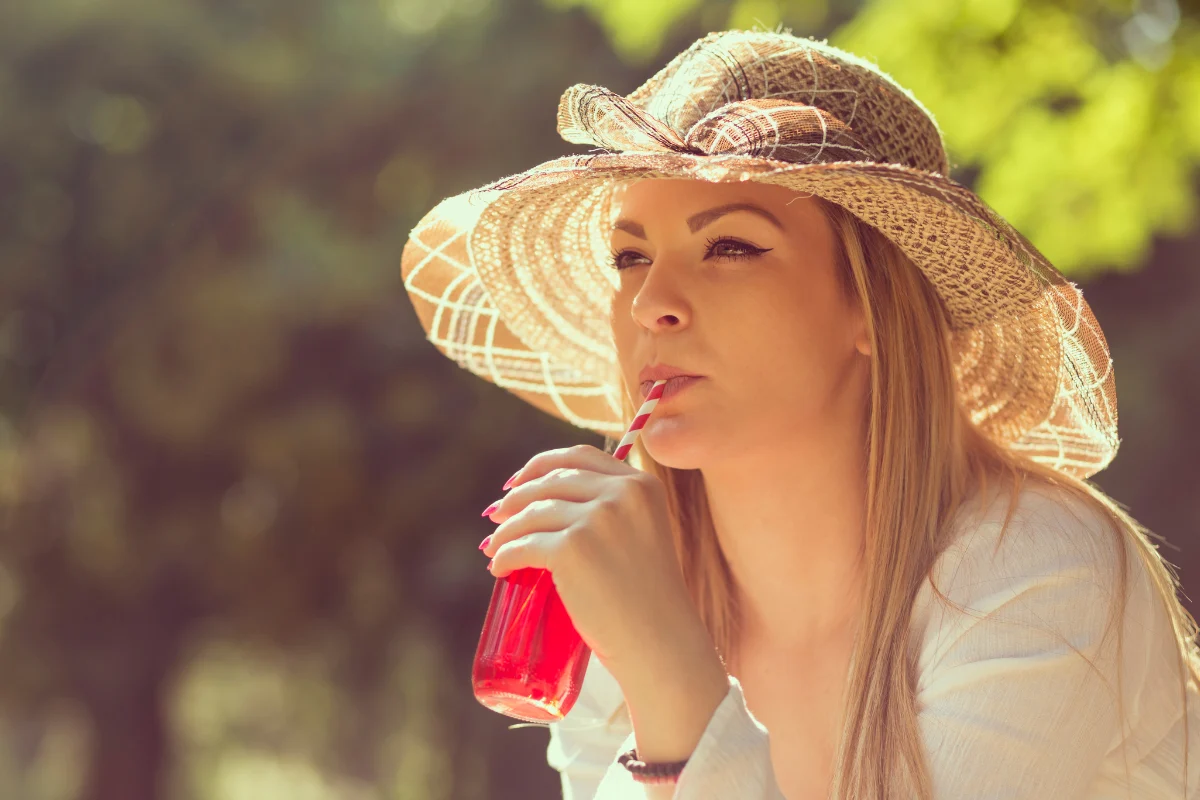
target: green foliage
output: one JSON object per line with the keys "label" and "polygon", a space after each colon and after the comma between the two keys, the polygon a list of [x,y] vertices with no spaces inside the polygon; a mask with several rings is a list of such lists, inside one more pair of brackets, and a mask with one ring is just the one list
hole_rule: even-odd
{"label": "green foliage", "polygon": [[1200,20],[1190,15],[1178,20],[1132,9],[1128,3],[1053,4],[1034,0],[873,0],[862,5],[848,22],[826,32],[821,26],[831,11],[823,1],[738,0],[730,4],[688,0],[651,4],[579,0],[546,0],[552,7],[585,6],[608,31],[619,54],[644,64],[674,26],[696,15],[709,27],[772,28],[782,24],[800,35],[812,35],[872,60],[915,94],[939,122],[951,157],[952,176],[963,180],[1020,229],[1063,271],[1077,276],[1105,268],[1132,269],[1144,263],[1154,235],[1180,235],[1196,220],[1195,169],[1200,160],[1200,125],[1195,98],[1200,96]]}
{"label": "green foliage", "polygon": [[611,38],[614,49],[625,57],[635,62],[644,62],[657,53],[667,32],[682,18],[696,8],[701,0],[657,0],[649,3],[642,0],[545,0],[548,7],[558,10],[580,7],[585,8],[597,17]]}
{"label": "green foliage", "polygon": [[1196,212],[1194,178],[1200,152],[1194,93],[1200,62],[1200,20],[1185,16],[1166,42],[1142,42],[1129,32],[1137,29],[1129,10],[1093,3],[1069,11],[1063,6],[1017,0],[896,2],[875,0],[831,36],[832,43],[872,58],[927,105],[941,126],[955,170],[972,170],[976,191],[1023,232],[1063,271],[1077,275],[1108,267],[1130,269],[1144,264],[1154,235],[1179,235],[1194,223]]}

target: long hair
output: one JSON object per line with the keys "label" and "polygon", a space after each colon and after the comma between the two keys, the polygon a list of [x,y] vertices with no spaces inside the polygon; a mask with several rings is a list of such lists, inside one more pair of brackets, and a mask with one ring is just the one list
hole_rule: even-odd
{"label": "long hair", "polygon": [[[830,796],[836,800],[882,800],[898,796],[929,800],[932,790],[915,705],[916,668],[908,654],[910,616],[917,593],[953,534],[951,516],[974,490],[995,481],[1010,492],[1006,529],[1025,481],[1061,488],[1109,521],[1122,569],[1107,630],[1124,617],[1129,571],[1126,544],[1140,556],[1171,619],[1178,647],[1181,701],[1186,705],[1188,680],[1200,683],[1200,655],[1196,648],[1197,622],[1177,599],[1178,577],[1148,537],[1155,536],[1096,486],[1036,462],[990,439],[974,424],[957,398],[949,323],[943,303],[922,271],[890,240],[839,205],[815,197],[835,235],[838,279],[846,297],[856,299],[865,313],[871,350],[868,407],[865,591],[843,700],[844,722],[837,747]],[[647,454],[639,439],[626,459],[631,465],[657,476],[665,486],[675,550],[690,596],[722,659],[729,664],[739,616],[737,589],[716,535],[701,471],[661,466]],[[622,392],[626,427],[637,413],[627,392]],[[934,597],[962,612],[939,589],[934,585]],[[1185,714],[1184,776],[1186,782],[1188,728]],[[608,722],[629,712],[622,704]],[[1121,625],[1117,627],[1117,653],[1122,649]],[[1118,705],[1124,730],[1124,703]],[[605,440],[610,453],[617,441]]]}

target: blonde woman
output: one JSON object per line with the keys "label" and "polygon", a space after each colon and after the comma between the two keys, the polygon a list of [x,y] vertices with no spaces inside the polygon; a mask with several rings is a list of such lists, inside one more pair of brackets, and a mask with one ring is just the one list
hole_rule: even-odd
{"label": "blonde woman", "polygon": [[701,38],[629,96],[578,84],[563,94],[559,133],[599,151],[561,158],[437,205],[415,228],[402,260],[406,287],[431,342],[462,366],[579,427],[614,437],[626,429],[655,379],[671,379],[626,462],[587,444],[535,455],[509,482],[506,495],[483,512],[498,525],[481,547],[498,577],[527,566],[548,569],[573,622],[593,653],[581,694],[564,720],[550,724],[549,764],[561,772],[564,798],[746,799],[1200,798],[1200,758],[1188,728],[1200,718],[1195,622],[1177,599],[1177,579],[1144,528],[1086,479],[1112,462],[1119,442],[1111,358],[1100,328],[1078,289],[984,202],[951,179],[940,132],[926,108],[874,65],[830,45],[786,33],[727,31]]}

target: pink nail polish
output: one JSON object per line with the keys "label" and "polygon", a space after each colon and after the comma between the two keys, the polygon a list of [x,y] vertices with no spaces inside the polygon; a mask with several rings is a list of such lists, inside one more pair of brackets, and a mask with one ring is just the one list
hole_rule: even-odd
{"label": "pink nail polish", "polygon": [[516,479],[520,473],[519,469],[502,487],[504,490],[508,490]]}
{"label": "pink nail polish", "polygon": [[492,536],[490,535],[484,539],[479,546],[479,550],[483,551],[486,549],[492,538]]}
{"label": "pink nail polish", "polygon": [[488,570],[490,571],[494,562],[494,559],[490,560],[489,561],[487,567]]}
{"label": "pink nail polish", "polygon": [[493,504],[488,506],[488,507],[480,516],[486,517],[495,511],[498,507],[498,503],[493,503]]}

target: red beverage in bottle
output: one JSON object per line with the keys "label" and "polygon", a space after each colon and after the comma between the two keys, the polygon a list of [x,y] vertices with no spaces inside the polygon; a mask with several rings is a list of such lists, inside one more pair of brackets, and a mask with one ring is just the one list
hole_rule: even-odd
{"label": "red beverage in bottle", "polygon": [[[529,722],[551,722],[559,720],[569,712],[578,698],[591,652],[576,630],[557,592],[552,576],[545,569],[527,568],[517,570],[497,579],[474,661],[472,679],[475,697],[482,705],[504,715]],[[662,395],[667,379],[654,381],[629,429],[612,455],[623,462]]]}
{"label": "red beverage in bottle", "polygon": [[579,694],[591,652],[576,630],[556,590],[552,577],[545,569],[519,569],[497,579],[475,657],[472,676],[475,697],[483,705],[499,713],[528,722],[551,722],[559,720],[572,708]]}

